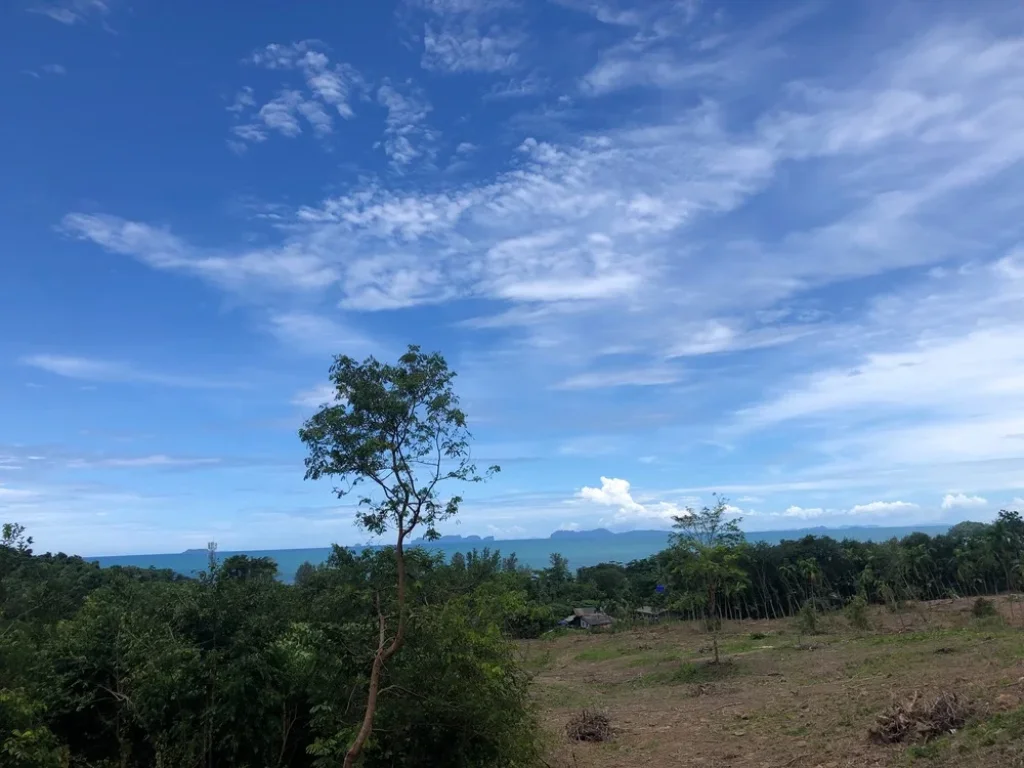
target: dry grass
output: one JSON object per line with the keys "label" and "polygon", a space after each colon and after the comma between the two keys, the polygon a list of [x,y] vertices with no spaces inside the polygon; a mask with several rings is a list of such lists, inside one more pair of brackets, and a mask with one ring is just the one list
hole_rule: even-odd
{"label": "dry grass", "polygon": [[[980,731],[970,723],[954,735],[929,736],[927,743],[877,743],[865,735],[879,723],[878,714],[909,691],[923,691],[915,707],[932,706],[940,691],[952,691],[984,711],[1003,697],[1024,701],[1024,635],[1019,628],[1024,612],[998,599],[996,620],[972,617],[972,599],[910,606],[902,615],[873,607],[868,610],[871,631],[852,628],[842,616],[823,616],[827,633],[814,637],[814,649],[797,650],[801,635],[790,621],[739,622],[725,625],[720,641],[723,658],[732,664],[708,665],[708,635],[694,624],[668,623],[598,636],[580,633],[524,643],[523,652],[534,674],[534,690],[552,746],[546,760],[552,768],[650,768],[654,766],[749,768],[880,768],[887,766],[989,768],[1024,767],[1024,737],[1010,737],[1004,725]],[[566,727],[584,709],[602,712],[615,724],[614,740],[593,742],[568,739]],[[947,730],[941,716],[935,717],[936,732]]]}

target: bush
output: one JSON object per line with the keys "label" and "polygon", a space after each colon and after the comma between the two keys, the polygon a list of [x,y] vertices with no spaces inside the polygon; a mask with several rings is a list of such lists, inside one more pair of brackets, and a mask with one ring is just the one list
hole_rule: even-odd
{"label": "bush", "polygon": [[815,607],[812,601],[808,600],[801,608],[797,615],[797,624],[800,632],[804,634],[816,634],[820,631],[819,622],[819,616]]}
{"label": "bush", "polygon": [[870,620],[868,614],[868,604],[863,596],[857,595],[846,607],[844,613],[850,625],[856,629],[865,630],[870,629]]}
{"label": "bush", "polygon": [[971,613],[976,618],[990,618],[998,615],[997,609],[993,601],[980,597],[975,600],[972,606]]}

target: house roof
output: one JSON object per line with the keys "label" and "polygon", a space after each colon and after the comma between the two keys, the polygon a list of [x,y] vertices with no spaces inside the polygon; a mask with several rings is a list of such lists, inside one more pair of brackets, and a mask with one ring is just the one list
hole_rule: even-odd
{"label": "house roof", "polygon": [[585,616],[593,614],[598,613],[597,609],[592,607],[584,607],[580,608],[573,608],[573,616]]}
{"label": "house roof", "polygon": [[583,617],[589,626],[601,626],[613,624],[613,619],[605,614],[598,612],[594,612]]}

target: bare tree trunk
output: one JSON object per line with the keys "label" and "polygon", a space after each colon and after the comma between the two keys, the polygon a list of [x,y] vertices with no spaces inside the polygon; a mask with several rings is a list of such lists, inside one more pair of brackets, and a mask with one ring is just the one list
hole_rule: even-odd
{"label": "bare tree trunk", "polygon": [[365,744],[372,732],[377,705],[380,686],[380,679],[384,664],[400,649],[404,641],[405,621],[405,584],[406,578],[403,545],[406,529],[400,528],[396,549],[398,626],[395,636],[389,644],[386,643],[386,623],[380,604],[378,594],[377,603],[379,626],[379,645],[373,661],[368,688],[368,696],[362,724],[355,739],[346,753],[343,764],[344,768],[353,768]]}

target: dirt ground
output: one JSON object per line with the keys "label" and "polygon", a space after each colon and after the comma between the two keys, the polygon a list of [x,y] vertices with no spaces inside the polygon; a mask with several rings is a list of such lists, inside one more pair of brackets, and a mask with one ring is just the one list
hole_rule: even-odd
{"label": "dirt ground", "polygon": [[[897,614],[875,607],[870,614],[871,630],[853,630],[842,616],[825,617],[821,634],[800,634],[795,620],[731,623],[720,634],[721,665],[709,665],[711,636],[690,623],[671,623],[611,632],[563,634],[522,644],[524,664],[533,672],[535,696],[551,745],[547,762],[553,768],[699,766],[750,768],[909,766],[1024,767],[1024,604],[1019,596],[995,599],[998,616],[978,619],[971,614],[972,599],[916,604]],[[927,697],[949,690],[968,697],[975,713],[963,728],[927,742],[890,745],[875,744],[868,733],[880,712],[917,691]],[[607,714],[615,734],[600,744],[571,741],[564,731],[567,721],[586,707]]]}

